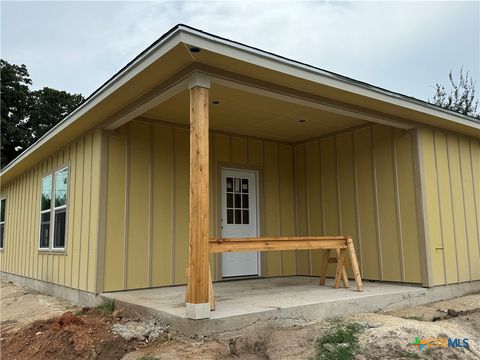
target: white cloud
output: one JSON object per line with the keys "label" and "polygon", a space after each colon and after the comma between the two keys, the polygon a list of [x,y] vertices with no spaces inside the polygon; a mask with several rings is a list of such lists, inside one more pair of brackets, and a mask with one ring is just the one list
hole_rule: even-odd
{"label": "white cloud", "polygon": [[462,66],[470,70],[475,79],[479,80],[479,42],[480,2],[315,2],[231,1],[227,2],[156,2],[4,3],[2,17],[2,55],[11,62],[26,63],[36,86],[50,86],[86,95],[95,89],[147,46],[177,23],[185,23],[209,32],[367,82],[425,99],[433,92],[429,86],[446,80],[449,69],[457,70]]}

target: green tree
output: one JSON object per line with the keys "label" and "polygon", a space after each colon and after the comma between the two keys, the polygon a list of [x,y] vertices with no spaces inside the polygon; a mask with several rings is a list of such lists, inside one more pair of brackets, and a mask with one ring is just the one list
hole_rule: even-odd
{"label": "green tree", "polygon": [[25,150],[82,103],[84,99],[82,95],[69,93],[46,87],[39,90],[30,90],[32,83],[26,66],[11,64],[2,59],[0,63],[1,83],[1,166],[3,167]]}
{"label": "green tree", "polygon": [[30,94],[29,87],[32,83],[25,65],[19,65],[10,64],[1,58],[0,62],[1,113],[1,163],[2,167],[18,155],[24,147],[25,139],[25,133],[20,124],[28,119]]}
{"label": "green tree", "polygon": [[435,93],[432,99],[427,100],[431,103],[441,107],[447,109],[466,115],[480,119],[480,112],[477,111],[479,103],[479,101],[476,97],[476,84],[467,71],[464,75],[462,67],[459,74],[458,80],[455,80],[451,70],[449,76],[450,88],[447,90],[445,86],[437,83],[435,86]]}
{"label": "green tree", "polygon": [[41,137],[61,120],[78,107],[79,104],[83,102],[84,99],[82,95],[76,94],[70,94],[64,91],[61,91],[46,87],[42,89],[30,92],[30,108],[28,120],[22,123],[21,127],[25,129],[27,133],[31,135],[33,139],[37,139]]}

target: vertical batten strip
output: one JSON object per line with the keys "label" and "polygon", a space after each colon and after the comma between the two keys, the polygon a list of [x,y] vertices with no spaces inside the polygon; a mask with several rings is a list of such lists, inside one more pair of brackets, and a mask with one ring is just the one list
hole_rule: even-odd
{"label": "vertical batten strip", "polygon": [[[293,159],[292,163],[293,169],[293,182],[294,192],[293,196],[294,202],[294,228],[295,236],[299,236],[298,221],[298,200],[297,193],[298,191],[296,162],[297,152],[297,145],[293,145]],[[298,250],[295,250],[295,268],[297,276],[300,272],[299,263],[299,254]]]}
{"label": "vertical batten strip", "polygon": [[20,252],[18,273],[21,275],[25,275],[26,259],[26,251],[25,247],[26,229],[29,223],[25,224],[28,222],[26,210],[27,208],[27,196],[29,185],[29,175],[27,171],[25,174],[20,177],[20,181],[22,185],[21,190],[21,201],[20,214],[22,221],[21,231],[20,235],[21,235],[19,240],[20,244]]}
{"label": "vertical batten strip", "polygon": [[355,222],[357,234],[358,241],[358,245],[359,245],[357,250],[359,254],[359,261],[361,268],[360,268],[362,279],[364,275],[363,256],[362,237],[361,233],[360,212],[359,206],[358,185],[358,171],[357,164],[356,143],[355,138],[356,140],[356,132],[352,130],[352,150],[353,166],[354,196],[355,218]]}
{"label": "vertical batten strip", "polygon": [[86,275],[85,288],[84,290],[88,291],[89,287],[89,276],[90,256],[91,258],[90,249],[90,242],[92,241],[91,236],[91,226],[92,196],[92,180],[91,176],[93,169],[93,157],[94,137],[92,132],[91,137],[89,152],[91,154],[89,155],[90,161],[89,177],[90,177],[88,193],[88,215],[87,250],[87,254]]}
{"label": "vertical batten strip", "polygon": [[175,257],[176,229],[176,208],[177,204],[176,193],[176,143],[175,128],[171,127],[172,145],[172,157],[171,174],[172,178],[171,199],[171,208],[172,214],[171,219],[172,223],[171,234],[171,240],[172,244],[171,249],[172,262],[171,281],[172,284],[175,284],[175,270],[176,262]]}
{"label": "vertical batten strip", "polygon": [[375,217],[376,233],[377,239],[378,263],[379,268],[380,280],[383,280],[383,262],[381,240],[381,233],[379,215],[379,208],[378,189],[377,185],[378,181],[377,176],[375,146],[374,128],[373,125],[370,129],[371,133],[370,135],[371,139],[370,145],[371,145],[372,167],[373,189],[374,197]]}
{"label": "vertical batten strip", "polygon": [[105,288],[105,268],[106,258],[105,254],[106,244],[106,218],[108,175],[108,137],[101,129],[100,140],[101,141],[100,148],[100,152],[99,197],[98,205],[99,207],[99,219],[97,240],[96,279],[95,291],[97,294],[103,292]]}
{"label": "vertical batten strip", "polygon": [[125,162],[126,160],[125,169],[125,192],[124,194],[125,198],[124,229],[124,268],[123,278],[124,288],[127,289],[128,287],[127,278],[128,280],[128,244],[129,236],[128,238],[129,226],[129,203],[130,181],[130,129],[131,128],[127,127],[126,139],[125,154]]}
{"label": "vertical batten strip", "polygon": [[339,173],[339,167],[338,160],[339,162],[338,152],[337,145],[338,147],[337,140],[337,136],[333,136],[334,144],[334,155],[335,173],[334,175],[336,179],[336,189],[337,201],[338,227],[339,233],[343,235],[343,223],[342,219],[341,202],[341,193],[339,176],[338,171]]}
{"label": "vertical batten strip", "polygon": [[23,174],[25,175],[20,176],[20,195],[21,193],[20,203],[19,214],[22,224],[18,241],[19,241],[19,249],[20,251],[19,256],[17,259],[17,274],[24,275],[25,265],[26,261],[25,240],[25,232],[26,228],[25,224],[26,218],[26,201],[28,189],[29,182],[28,177],[28,173]]}
{"label": "vertical batten strip", "polygon": [[25,276],[32,278],[33,276],[33,263],[34,251],[33,247],[34,231],[34,224],[35,206],[34,208],[35,200],[36,181],[35,176],[35,169],[34,167],[30,169],[31,176],[30,183],[29,205],[28,206],[30,211],[28,219],[29,227],[27,232],[28,236],[27,240],[28,262],[28,270]]}
{"label": "vertical batten strip", "polygon": [[[12,223],[11,228],[10,239],[8,239],[4,245],[4,250],[7,255],[7,263],[6,267],[8,272],[13,273],[12,265],[14,261],[14,250],[16,238],[16,233],[18,228],[17,224],[18,218],[16,214],[19,207],[12,207],[12,211],[11,222]],[[11,190],[11,202],[16,204],[16,197],[17,191],[16,184],[18,180],[16,179],[11,182],[9,186]]]}
{"label": "vertical batten strip", "polygon": [[[445,283],[447,283],[447,275],[445,255],[444,244],[444,232],[442,219],[443,217],[443,211],[441,206],[440,193],[441,191],[439,182],[438,163],[438,158],[436,142],[436,135],[435,131],[432,131],[433,142],[434,160],[435,173],[437,192],[437,199],[439,214],[441,242],[442,246],[442,254],[444,271],[444,275]],[[449,160],[447,160],[448,166],[450,187],[451,189],[450,163]],[[447,150],[447,158],[449,158],[448,151],[448,142],[446,142]],[[458,259],[457,261],[457,280],[458,278]],[[453,208],[453,201],[451,198],[452,210]],[[450,195],[452,196],[452,192],[450,188]],[[454,221],[453,216],[451,221],[455,222]],[[455,223],[453,227],[455,231]]]}
{"label": "vertical batten strip", "polygon": [[[275,146],[277,156],[276,160],[277,168],[277,193],[278,201],[277,218],[279,235],[282,236],[282,229],[281,216],[282,212],[281,195],[280,168],[279,163],[280,165],[280,152],[278,143],[276,143]],[[280,251],[280,273],[282,277],[284,274],[284,251]],[[248,145],[247,148],[248,150]],[[257,192],[258,194],[258,189]]]}
{"label": "vertical batten strip", "polygon": [[463,169],[461,157],[461,151],[460,144],[458,136],[457,135],[456,139],[458,150],[458,160],[460,168],[460,173],[461,185],[460,190],[462,194],[462,201],[464,212],[464,220],[465,234],[467,254],[467,258],[469,274],[469,280],[472,281],[472,269],[470,261],[470,257],[468,253],[470,249],[469,242],[472,239],[469,239],[469,235],[466,212],[466,207],[464,185],[465,183],[463,179],[465,170]]}
{"label": "vertical batten strip", "polygon": [[81,138],[82,144],[82,157],[81,166],[78,166],[77,169],[82,169],[78,175],[81,180],[79,193],[80,195],[79,204],[80,202],[79,211],[80,209],[79,222],[79,226],[80,232],[79,230],[78,253],[78,268],[76,276],[77,278],[77,289],[80,289],[80,278],[82,258],[81,255],[83,245],[82,241],[83,237],[82,238],[83,232],[83,201],[84,195],[83,197],[84,187],[84,176],[85,168],[84,170],[85,156],[85,137]]}
{"label": "vertical batten strip", "polygon": [[399,248],[401,277],[401,281],[404,282],[405,280],[405,269],[404,252],[403,241],[402,220],[400,204],[400,193],[398,175],[397,147],[397,136],[393,128],[391,129],[392,135],[392,144],[393,166],[394,178],[395,198],[397,225],[397,230],[399,238]]}
{"label": "vertical batten strip", "polygon": [[320,188],[321,206],[320,206],[322,213],[321,219],[322,223],[322,235],[327,235],[326,232],[325,208],[325,200],[324,185],[324,181],[322,167],[323,166],[322,161],[322,153],[321,142],[317,140],[318,144],[318,157],[319,175],[320,185],[319,183]]}
{"label": "vertical batten strip", "polygon": [[[458,284],[460,280],[459,261],[458,256],[456,236],[457,230],[457,225],[455,219],[455,213],[454,215],[455,207],[453,193],[452,179],[451,172],[451,150],[449,144],[447,135],[445,135],[446,140],[447,154],[448,171],[450,190],[450,194],[452,210],[452,216],[454,235],[455,233],[454,243],[456,263],[457,277]],[[442,216],[440,218],[441,231],[442,237],[442,247],[443,259],[445,275],[445,283],[447,283],[446,266],[443,235]],[[438,185],[438,177],[439,177],[437,165],[437,153],[435,144],[434,140],[435,163],[435,167],[437,180],[437,187],[438,189],[437,194],[440,194],[441,190]],[[439,201],[440,216],[441,216],[442,212],[440,205],[440,199]],[[435,131],[433,131],[433,136],[435,140]]]}
{"label": "vertical batten strip", "polygon": [[24,275],[25,264],[26,260],[25,255],[25,229],[26,211],[25,213],[26,205],[26,196],[28,189],[28,174],[25,174],[19,178],[20,182],[20,199],[19,218],[21,222],[21,227],[20,229],[18,243],[19,241],[19,251],[17,259],[17,274]]}
{"label": "vertical batten strip", "polygon": [[[36,235],[35,242],[35,247],[36,269],[36,274],[35,274],[37,279],[40,279],[40,274],[39,269],[41,261],[40,255],[38,249],[39,245],[40,231],[40,205],[35,215],[38,219],[38,225],[37,229],[38,238]],[[40,204],[41,202],[41,179],[42,177],[44,164],[42,163],[38,166],[37,181],[38,179],[37,185],[38,195],[35,201]]]}
{"label": "vertical batten strip", "polygon": [[153,236],[153,203],[154,191],[153,182],[154,160],[153,162],[154,148],[153,144],[154,142],[154,133],[153,122],[150,125],[150,150],[149,173],[149,206],[148,239],[148,284],[150,288],[152,285],[152,258]]}
{"label": "vertical batten strip", "polygon": [[36,278],[36,256],[35,241],[36,235],[35,237],[36,221],[36,205],[37,183],[38,185],[37,178],[37,172],[38,170],[36,165],[32,170],[33,176],[32,198],[31,205],[31,226],[30,233],[31,231],[30,245],[29,243],[30,248],[31,256],[30,272],[29,277]]}
{"label": "vertical batten strip", "polygon": [[[70,242],[69,246],[70,266],[70,279],[69,286],[73,287],[74,281],[73,277],[74,269],[73,267],[75,254],[75,231],[76,217],[75,215],[76,201],[79,201],[76,198],[77,193],[76,188],[77,184],[77,180],[76,176],[78,167],[77,166],[77,158],[78,142],[74,142],[71,146],[70,159],[71,169],[69,174],[70,178],[69,190],[71,191],[71,195],[68,200],[71,210],[71,216],[69,220],[69,228],[71,229],[69,238]],[[72,151],[72,150],[74,145],[76,150]]]}
{"label": "vertical batten strip", "polygon": [[[311,225],[310,212],[310,207],[309,184],[308,178],[309,174],[309,168],[307,158],[307,147],[305,143],[304,148],[304,156],[305,172],[304,177],[305,175],[305,191],[306,211],[307,231],[307,235],[310,236],[311,234],[311,230],[310,223]],[[312,275],[313,270],[312,265],[312,254],[311,250],[307,250],[308,252],[308,271],[309,275]]]}

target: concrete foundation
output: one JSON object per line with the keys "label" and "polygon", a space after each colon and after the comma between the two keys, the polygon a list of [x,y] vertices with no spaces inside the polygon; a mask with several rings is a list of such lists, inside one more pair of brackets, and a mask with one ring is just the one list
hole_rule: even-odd
{"label": "concrete foundation", "polygon": [[0,272],[0,280],[6,281],[10,281],[16,285],[23,287],[48,295],[65,299],[76,305],[93,307],[101,304],[105,300],[100,296],[92,293],[63,286],[39,280],[3,272]]}
{"label": "concrete foundation", "polygon": [[480,292],[480,281],[428,288],[398,284],[364,281],[364,292],[358,292],[353,289],[332,289],[332,280],[327,281],[327,286],[322,287],[318,286],[318,277],[286,277],[218,282],[213,285],[216,302],[216,310],[212,312],[210,319],[194,320],[188,318],[184,301],[185,286],[170,287],[107,293],[101,295],[115,300],[117,308],[144,315],[154,316],[171,326],[175,330],[188,336],[201,337],[240,330],[249,327],[264,327],[311,323],[319,320],[338,317],[356,313],[390,310],[452,298],[473,293]]}

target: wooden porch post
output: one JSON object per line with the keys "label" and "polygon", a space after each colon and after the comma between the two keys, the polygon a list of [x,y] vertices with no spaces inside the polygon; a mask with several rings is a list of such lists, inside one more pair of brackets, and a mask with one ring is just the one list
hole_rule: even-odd
{"label": "wooden porch post", "polygon": [[209,233],[209,95],[210,81],[208,77],[194,72],[188,80],[188,87],[190,91],[190,184],[189,207],[189,269],[186,306],[187,317],[194,319],[210,318],[209,289],[209,253],[208,249]]}

